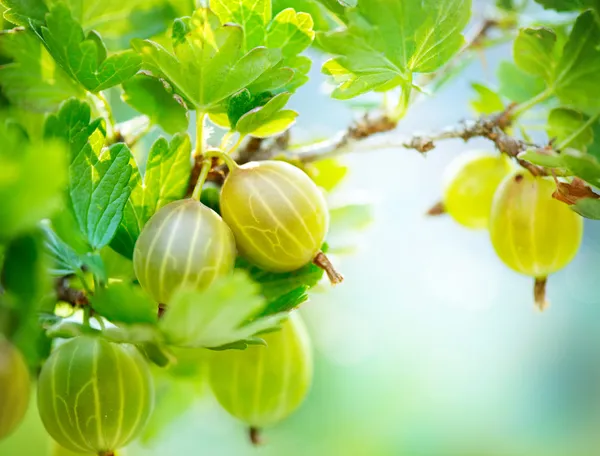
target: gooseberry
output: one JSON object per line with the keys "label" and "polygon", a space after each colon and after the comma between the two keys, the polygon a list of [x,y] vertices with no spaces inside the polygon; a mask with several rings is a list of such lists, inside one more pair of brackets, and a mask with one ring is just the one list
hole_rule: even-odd
{"label": "gooseberry", "polygon": [[541,310],[546,306],[544,291],[547,276],[565,267],[575,256],[581,243],[583,230],[583,219],[565,204],[552,197],[555,186],[551,179],[541,177],[537,177],[526,171],[520,171],[506,177],[499,186],[493,200],[489,228],[491,241],[497,254],[504,263],[515,271],[536,278],[535,295],[536,303]]}
{"label": "gooseberry", "polygon": [[169,203],[154,214],[144,227],[136,243],[133,256],[135,273],[142,287],[159,303],[168,304],[174,292],[183,285],[199,289],[207,288],[215,279],[232,271],[236,255],[235,239],[230,229],[216,213],[192,198]]}
{"label": "gooseberry", "polygon": [[494,194],[501,181],[510,173],[512,166],[509,158],[504,155],[472,152],[460,156],[450,164],[445,173],[443,199],[444,210],[457,222],[465,227],[477,229],[487,228]]}
{"label": "gooseberry", "polygon": [[26,412],[29,400],[30,392],[30,379],[28,369],[22,355],[14,346],[4,339],[0,339],[0,439],[5,437],[15,430],[22,420]]}
{"label": "gooseberry", "polygon": [[145,360],[133,346],[113,343],[99,337],[80,336],[65,343],[53,352],[42,368],[38,382],[38,407],[41,419],[47,431],[61,446],[73,451],[100,454],[109,454],[133,440],[143,429],[149,418],[153,405],[154,395],[153,384],[149,368]]}
{"label": "gooseberry", "polygon": [[233,231],[239,252],[249,261],[266,270],[274,272],[285,272],[295,270],[314,260],[320,250],[328,230],[329,216],[326,202],[321,192],[314,182],[301,169],[282,161],[267,160],[258,162],[251,162],[232,168],[222,188],[221,195],[221,211],[223,218]]}
{"label": "gooseberry", "polygon": [[250,346],[245,350],[231,350],[214,353],[209,362],[209,382],[218,402],[232,415],[254,428],[260,428],[274,424],[284,419],[299,406],[307,394],[311,381],[313,368],[311,347],[307,332],[302,321],[298,315],[291,315],[280,330],[262,336],[267,346],[260,345]]}

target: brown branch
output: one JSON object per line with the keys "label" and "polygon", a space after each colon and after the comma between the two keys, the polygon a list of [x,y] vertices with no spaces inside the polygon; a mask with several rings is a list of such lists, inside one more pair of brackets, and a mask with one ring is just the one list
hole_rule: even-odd
{"label": "brown branch", "polygon": [[68,285],[69,277],[61,277],[55,281],[55,288],[56,296],[58,300],[66,302],[70,304],[74,307],[84,307],[89,305],[89,301],[88,298],[83,290],[72,288]]}

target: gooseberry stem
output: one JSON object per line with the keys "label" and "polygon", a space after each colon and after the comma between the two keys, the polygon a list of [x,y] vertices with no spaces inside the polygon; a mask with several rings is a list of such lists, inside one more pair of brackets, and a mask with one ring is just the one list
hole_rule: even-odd
{"label": "gooseberry stem", "polygon": [[554,93],[553,87],[550,87],[545,90],[527,101],[519,105],[512,111],[511,116],[512,120],[516,119],[529,110],[538,104],[543,102],[550,98]]}
{"label": "gooseberry stem", "polygon": [[228,168],[230,172],[239,167],[239,166],[232,157],[218,149],[212,149],[205,152],[204,155],[205,158],[217,158],[223,160],[225,164]]}
{"label": "gooseberry stem", "polygon": [[255,446],[262,445],[263,441],[261,437],[261,433],[259,428],[252,426],[249,429],[249,438],[252,444]]}
{"label": "gooseberry stem", "polygon": [[549,303],[546,299],[546,293],[547,277],[540,278],[536,278],[534,285],[534,297],[536,308],[540,311],[544,311],[548,307]]}
{"label": "gooseberry stem", "polygon": [[314,264],[325,271],[332,285],[336,285],[343,282],[344,278],[334,267],[327,256],[321,251],[319,251],[313,260]]}
{"label": "gooseberry stem", "polygon": [[203,186],[206,180],[211,168],[212,164],[212,160],[204,154],[204,158],[205,157],[202,163],[201,171],[196,184],[192,195],[192,199],[199,201],[201,196]]}
{"label": "gooseberry stem", "polygon": [[238,139],[236,142],[227,152],[229,155],[236,151],[239,147],[244,139],[245,139],[246,135],[242,135],[240,134]]}
{"label": "gooseberry stem", "polygon": [[446,214],[446,209],[444,203],[441,201],[439,201],[429,209],[426,213],[427,216],[438,216]]}
{"label": "gooseberry stem", "polygon": [[206,115],[205,113],[197,111],[196,116],[197,114],[196,123],[196,139],[194,156],[200,156],[203,154],[204,146],[204,130]]}

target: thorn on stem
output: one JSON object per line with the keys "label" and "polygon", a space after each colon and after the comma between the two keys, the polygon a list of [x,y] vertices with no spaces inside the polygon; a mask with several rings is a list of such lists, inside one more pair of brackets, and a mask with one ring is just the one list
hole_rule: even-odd
{"label": "thorn on stem", "polygon": [[544,311],[549,305],[549,303],[546,298],[546,293],[547,277],[543,277],[541,278],[536,278],[534,286],[534,296],[535,304],[536,308],[540,311]]}
{"label": "thorn on stem", "polygon": [[438,216],[446,214],[446,209],[444,203],[441,201],[439,201],[429,209],[426,213],[427,216]]}
{"label": "thorn on stem", "polygon": [[252,426],[249,429],[249,438],[252,445],[257,446],[261,445],[264,443],[260,429],[256,427]]}
{"label": "thorn on stem", "polygon": [[341,274],[337,272],[333,265],[325,254],[321,251],[317,253],[317,254],[313,260],[314,264],[325,271],[332,285],[336,285],[342,283],[344,278]]}

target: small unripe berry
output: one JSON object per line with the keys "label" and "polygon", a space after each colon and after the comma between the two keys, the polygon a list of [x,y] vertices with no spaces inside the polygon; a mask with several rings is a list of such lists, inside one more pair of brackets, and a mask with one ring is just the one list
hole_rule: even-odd
{"label": "small unripe berry", "polygon": [[498,186],[506,176],[511,172],[512,166],[509,158],[504,155],[479,153],[468,153],[460,156],[452,162],[445,172],[443,202],[445,211],[457,222],[465,227],[477,229],[487,228],[490,215],[493,197]]}
{"label": "small unripe berry", "polygon": [[181,286],[189,286],[200,290],[208,287],[215,279],[232,271],[236,255],[235,240],[230,229],[216,213],[199,202],[191,199],[185,199],[168,204],[155,213],[145,226],[136,243],[134,253],[134,269],[141,286],[159,303],[168,304],[174,292]]}
{"label": "small unripe berry", "polygon": [[0,440],[14,431],[23,419],[27,409],[30,395],[30,379],[28,370],[24,360],[20,352],[12,345],[4,339],[0,339]]}
{"label": "small unripe berry", "polygon": [[133,440],[143,429],[151,413],[154,397],[152,378],[146,361],[133,346],[113,343],[99,337],[82,336],[69,341],[54,351],[43,366],[38,383],[38,407],[41,419],[48,433],[62,446],[73,451],[99,454],[112,452]]}
{"label": "small unripe berry", "polygon": [[321,192],[314,182],[302,171],[289,163],[270,160],[271,161],[251,162],[232,169],[223,186],[221,196],[221,211],[223,218],[233,231],[240,253],[251,262],[268,271],[279,272],[291,271],[301,267],[313,260],[321,248],[328,230],[329,216],[326,202]]}
{"label": "small unripe berry", "polygon": [[214,353],[209,362],[210,385],[219,403],[232,415],[254,428],[258,428],[275,424],[284,419],[296,409],[305,398],[311,382],[313,368],[311,346],[305,327],[298,315],[291,315],[289,320],[284,323],[281,330],[262,336],[268,345],[249,346],[246,350],[231,350]]}

